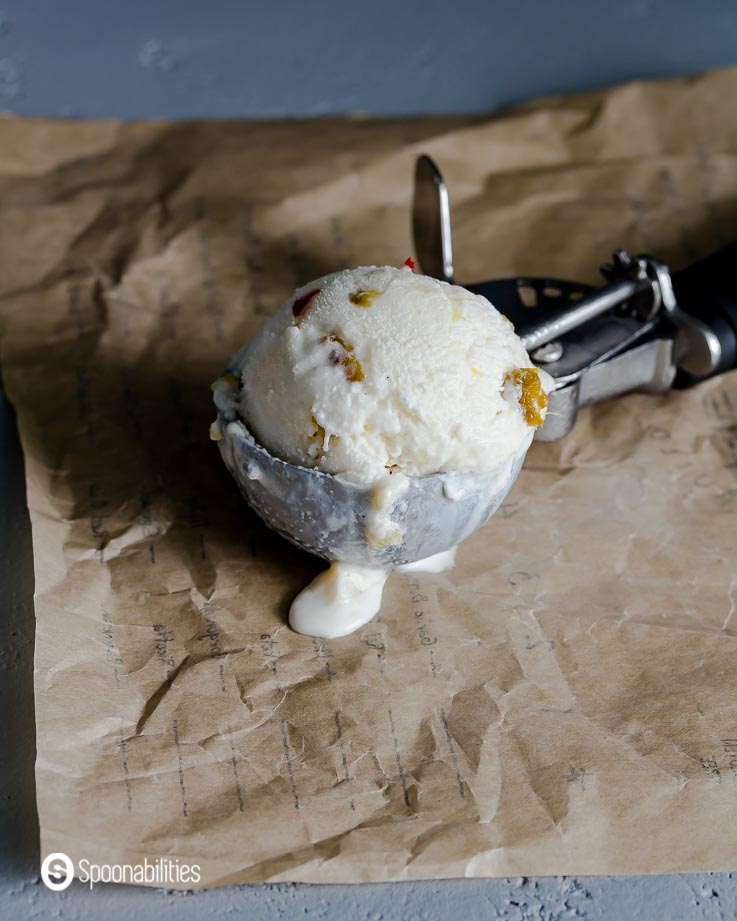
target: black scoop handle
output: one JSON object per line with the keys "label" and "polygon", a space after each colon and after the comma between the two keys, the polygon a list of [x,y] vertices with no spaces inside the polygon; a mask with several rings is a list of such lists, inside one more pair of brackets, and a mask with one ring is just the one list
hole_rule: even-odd
{"label": "black scoop handle", "polygon": [[709,377],[716,376],[737,368],[737,241],[689,267],[672,275],[672,281],[677,303],[680,308],[708,325],[719,338],[722,349],[721,359],[716,369],[708,375],[698,377],[679,370],[675,383],[675,387],[689,387]]}

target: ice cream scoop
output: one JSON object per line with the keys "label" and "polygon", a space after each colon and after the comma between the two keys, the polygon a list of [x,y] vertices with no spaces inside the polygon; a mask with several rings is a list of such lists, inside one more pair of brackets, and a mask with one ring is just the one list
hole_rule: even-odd
{"label": "ice cream scoop", "polygon": [[238,355],[214,386],[218,417],[212,431],[226,464],[248,501],[270,526],[301,547],[337,564],[294,602],[290,623],[302,632],[332,637],[350,632],[377,612],[386,575],[395,567],[435,557],[450,550],[483,524],[498,508],[517,477],[537,425],[543,422],[551,380],[534,368],[509,323],[485,299],[462,288],[412,273],[412,268],[364,267],[327,276],[297,290]]}

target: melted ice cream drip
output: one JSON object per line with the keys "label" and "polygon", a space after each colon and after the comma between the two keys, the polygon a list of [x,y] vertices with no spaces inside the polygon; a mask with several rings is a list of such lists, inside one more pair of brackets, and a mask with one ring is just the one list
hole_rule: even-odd
{"label": "melted ice cream drip", "polygon": [[[297,632],[305,635],[332,639],[348,635],[368,623],[379,612],[384,587],[391,570],[359,566],[333,561],[327,570],[321,573],[295,598],[290,610],[289,624]],[[399,571],[440,573],[454,566],[456,547],[439,554],[398,567]]]}

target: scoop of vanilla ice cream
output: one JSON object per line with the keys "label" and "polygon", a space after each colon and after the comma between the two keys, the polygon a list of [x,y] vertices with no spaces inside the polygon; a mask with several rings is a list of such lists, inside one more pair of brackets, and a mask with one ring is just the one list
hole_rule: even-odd
{"label": "scoop of vanilla ice cream", "polygon": [[242,378],[239,411],[256,439],[273,455],[286,461],[372,484],[394,471],[415,477],[448,471],[478,473],[490,470],[531,441],[535,425],[541,423],[551,380],[545,375],[542,391],[536,369],[528,372],[531,361],[510,323],[484,298],[459,287],[401,268],[371,266],[345,270],[318,279],[296,290],[242,352],[238,366]]}

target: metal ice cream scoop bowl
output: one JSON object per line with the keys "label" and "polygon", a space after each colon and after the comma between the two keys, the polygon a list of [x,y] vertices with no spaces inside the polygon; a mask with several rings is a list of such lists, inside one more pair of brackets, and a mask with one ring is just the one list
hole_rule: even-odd
{"label": "metal ice cream scoop bowl", "polygon": [[367,535],[366,523],[372,511],[373,488],[343,477],[292,464],[275,457],[256,441],[233,407],[218,412],[219,446],[224,461],[246,499],[267,525],[301,548],[326,559],[370,567],[389,568],[427,558],[451,549],[483,525],[500,506],[519,474],[529,443],[490,472],[482,475],[444,473],[421,477],[407,477],[407,486],[388,514],[402,536],[401,543],[382,547],[375,546]]}

